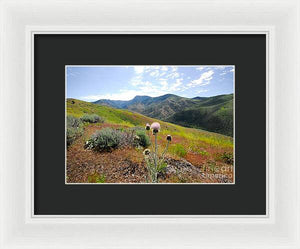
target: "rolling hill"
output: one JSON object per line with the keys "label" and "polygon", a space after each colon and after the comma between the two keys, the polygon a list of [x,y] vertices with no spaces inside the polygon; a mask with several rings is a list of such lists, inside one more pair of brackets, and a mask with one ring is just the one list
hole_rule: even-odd
{"label": "rolling hill", "polygon": [[144,115],[150,117],[182,125],[183,126],[197,128],[219,133],[230,136],[233,136],[233,94],[213,96],[214,97],[204,97],[186,98],[171,94],[167,94],[162,96],[157,97],[141,96],[137,96],[131,100],[127,101],[101,99],[93,103],[95,104],[112,107],[120,109],[127,109]]}
{"label": "rolling hill", "polygon": [[[121,146],[111,151],[103,152],[94,151],[85,147],[86,143],[95,133],[107,128],[121,132],[125,135],[131,134],[142,127],[144,131],[145,123],[160,122],[161,128],[157,136],[158,151],[162,152],[166,146],[167,142],[166,136],[171,134],[172,138],[166,154],[166,170],[160,177],[160,182],[169,183],[191,183],[195,182],[210,183],[220,183],[233,182],[233,152],[234,142],[232,137],[219,134],[198,129],[190,128],[148,117],[133,111],[103,105],[99,105],[75,99],[67,99],[66,108],[66,113],[67,117],[81,118],[88,114],[94,114],[103,118],[103,122],[95,123],[83,122],[82,132],[67,148],[66,182],[71,183],[92,183],[96,182],[100,179],[102,183],[144,183],[147,170],[143,153],[144,148],[128,146]],[[154,139],[149,130],[149,139]],[[217,169],[227,169],[221,173]],[[218,175],[212,178],[212,173]]]}
{"label": "rolling hill", "polygon": [[168,134],[177,135],[186,139],[193,139],[200,140],[205,143],[212,145],[229,147],[233,147],[233,141],[230,137],[219,134],[198,129],[182,127],[182,126],[166,122],[145,116],[141,114],[124,109],[119,109],[108,106],[99,105],[75,99],[67,99],[67,114],[79,118],[86,114],[97,114],[105,119],[105,123],[127,127],[141,126],[144,127],[146,123],[159,122],[161,125],[162,132],[159,133],[166,135]]}

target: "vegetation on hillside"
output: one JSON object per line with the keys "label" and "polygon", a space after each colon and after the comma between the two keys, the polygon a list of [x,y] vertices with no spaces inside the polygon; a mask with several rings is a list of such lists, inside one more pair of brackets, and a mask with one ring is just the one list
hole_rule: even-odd
{"label": "vegetation on hillside", "polygon": [[82,116],[81,119],[83,122],[94,123],[103,123],[104,121],[105,120],[101,117],[95,114],[86,114]]}
{"label": "vegetation on hillside", "polygon": [[226,135],[233,136],[233,94],[215,96],[213,97],[198,97],[190,99],[171,94],[167,94],[162,96],[157,97],[141,96],[137,96],[133,99],[128,101],[100,100],[93,103],[122,109],[126,109],[140,113],[146,116],[182,125],[182,126],[198,128],[219,133]]}
{"label": "vegetation on hillside", "polygon": [[68,115],[67,118],[66,123],[67,121],[66,139],[67,146],[69,146],[79,137],[83,134],[83,125],[80,119],[74,117],[70,115]]}
{"label": "vegetation on hillside", "polygon": [[[69,124],[67,119],[67,127],[73,128],[78,127],[81,131],[68,146],[67,155],[67,182],[91,182],[95,183],[114,182],[146,182],[147,170],[147,161],[142,153],[148,146],[150,150],[153,145],[150,145],[149,134],[146,134],[144,127],[146,123],[159,122],[161,129],[157,136],[157,153],[162,154],[168,143],[167,136],[172,133],[172,142],[165,153],[163,164],[164,171],[156,172],[160,182],[233,182],[233,141],[232,137],[193,128],[182,127],[182,126],[158,120],[128,110],[112,108],[112,107],[94,104],[74,99],[67,99],[67,117],[73,117],[75,125]],[[91,115],[97,115],[101,121],[96,123],[92,122],[84,122],[82,117],[90,116]],[[213,177],[207,177],[210,173],[218,173],[222,174],[219,178]],[[229,169],[225,172],[221,171],[222,167]]]}
{"label": "vegetation on hillside", "polygon": [[186,109],[178,112],[168,119],[168,121],[176,123],[184,126],[210,130],[219,133],[231,136],[233,136],[233,104],[232,100],[226,101],[228,102],[212,105],[206,106],[206,102],[195,107]]}

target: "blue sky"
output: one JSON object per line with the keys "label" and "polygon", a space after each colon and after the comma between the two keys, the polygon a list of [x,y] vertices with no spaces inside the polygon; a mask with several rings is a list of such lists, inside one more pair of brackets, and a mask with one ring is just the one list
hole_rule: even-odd
{"label": "blue sky", "polygon": [[146,95],[154,97],[163,95],[169,93],[175,94],[180,96],[192,98],[198,96],[202,96],[207,97],[216,95],[233,93],[234,89],[234,66],[67,66],[66,72],[67,88],[67,98],[73,98],[88,101],[95,101],[99,99],[125,100],[129,100],[138,95]]}

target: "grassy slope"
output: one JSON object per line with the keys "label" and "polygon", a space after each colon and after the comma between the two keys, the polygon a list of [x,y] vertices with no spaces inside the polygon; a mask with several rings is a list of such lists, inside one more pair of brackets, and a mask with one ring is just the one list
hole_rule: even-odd
{"label": "grassy slope", "polygon": [[126,127],[140,126],[144,126],[146,123],[150,123],[154,121],[158,121],[161,125],[160,140],[164,139],[165,135],[172,134],[174,142],[183,144],[188,151],[198,152],[204,149],[208,149],[213,147],[222,148],[226,150],[232,150],[233,146],[233,139],[229,137],[215,133],[205,131],[197,129],[183,127],[178,125],[173,124],[147,117],[137,113],[122,109],[116,109],[111,107],[98,105],[78,100],[72,99],[67,99],[67,114],[72,115],[76,117],[80,117],[87,113],[92,114],[92,113],[96,114],[105,118],[106,123],[113,124],[117,124]]}
{"label": "grassy slope", "polygon": [[109,106],[117,108],[126,109],[154,118],[177,124],[183,126],[202,129],[226,135],[233,136],[233,94],[228,94],[209,97],[200,97],[192,99],[169,94],[158,97],[140,96],[136,96],[133,100],[127,101],[100,100],[94,103],[102,105]]}
{"label": "grassy slope", "polygon": [[184,126],[198,128],[202,128],[227,135],[233,136],[233,101],[232,99],[225,102],[217,103],[219,102],[211,103],[201,103],[198,105],[178,112],[168,119],[168,121],[176,123]]}

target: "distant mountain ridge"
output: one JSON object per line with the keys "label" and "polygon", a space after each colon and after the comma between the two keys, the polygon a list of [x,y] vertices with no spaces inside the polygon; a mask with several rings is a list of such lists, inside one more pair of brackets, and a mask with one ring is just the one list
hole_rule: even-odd
{"label": "distant mountain ridge", "polygon": [[92,103],[121,109],[127,109],[147,116],[165,121],[170,122],[189,127],[198,128],[231,136],[233,135],[233,94],[220,95],[211,97],[202,97],[188,98],[182,97],[172,94],[168,94],[157,97],[143,96],[136,96],[131,100],[126,101],[118,100],[101,99]]}
{"label": "distant mountain ridge", "polygon": [[122,101],[124,100],[119,100],[101,99],[94,102],[93,101],[94,104],[107,105],[112,107],[124,109],[128,109],[128,107],[138,103],[141,104],[141,103],[145,104],[149,104],[161,101],[168,98],[177,95],[168,94],[157,97],[152,97],[148,96],[140,95],[135,96],[132,100]]}

